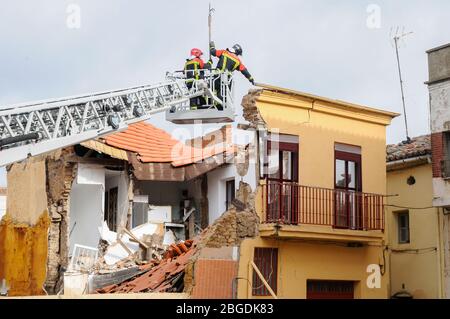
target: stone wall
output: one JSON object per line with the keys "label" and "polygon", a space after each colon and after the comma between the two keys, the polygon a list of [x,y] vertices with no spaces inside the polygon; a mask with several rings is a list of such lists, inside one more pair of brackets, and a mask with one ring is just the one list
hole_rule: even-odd
{"label": "stone wall", "polygon": [[46,162],[47,184],[47,196],[49,216],[51,220],[48,238],[48,249],[47,272],[45,287],[47,293],[54,294],[59,292],[62,286],[63,275],[62,270],[67,268],[69,260],[69,223],[70,193],[73,181],[76,175],[77,167],[75,163],[70,163],[64,160],[65,156],[73,155],[73,148],[67,148],[47,158]]}
{"label": "stone wall", "polygon": [[256,127],[265,124],[258,109],[257,110],[256,101],[257,97],[261,94],[262,90],[260,89],[251,89],[248,94],[243,97],[241,104],[243,108],[243,115],[244,119],[251,123],[252,126]]}

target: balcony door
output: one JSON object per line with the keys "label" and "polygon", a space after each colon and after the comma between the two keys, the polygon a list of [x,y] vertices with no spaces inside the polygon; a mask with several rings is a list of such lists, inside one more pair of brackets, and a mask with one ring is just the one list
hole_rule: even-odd
{"label": "balcony door", "polygon": [[268,222],[280,222],[290,224],[298,224],[298,218],[297,187],[295,187],[298,182],[298,157],[299,149],[297,136],[280,135],[279,142],[268,141],[267,145],[268,155],[268,170],[266,175],[267,179],[267,196]]}
{"label": "balcony door", "polygon": [[363,228],[362,211],[362,200],[360,193],[362,190],[361,163],[361,155],[360,148],[355,146],[349,146],[341,144],[336,144],[335,149],[335,194],[334,217],[334,227],[339,228],[356,229],[358,230]]}

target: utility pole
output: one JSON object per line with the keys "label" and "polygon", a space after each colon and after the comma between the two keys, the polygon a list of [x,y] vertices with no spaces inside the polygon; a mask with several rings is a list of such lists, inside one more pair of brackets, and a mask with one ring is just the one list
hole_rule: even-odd
{"label": "utility pole", "polygon": [[401,92],[403,108],[405,125],[406,135],[406,142],[409,143],[410,139],[408,129],[408,123],[407,119],[406,106],[405,99],[403,82],[401,69],[399,53],[398,47],[398,43],[400,39],[408,35],[413,33],[413,32],[398,34],[398,27],[397,30],[396,34],[393,38],[395,45],[396,54],[398,70],[400,83]]}

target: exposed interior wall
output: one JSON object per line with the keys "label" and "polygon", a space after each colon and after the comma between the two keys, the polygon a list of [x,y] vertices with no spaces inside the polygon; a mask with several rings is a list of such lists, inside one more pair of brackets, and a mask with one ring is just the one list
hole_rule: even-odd
{"label": "exposed interior wall", "polygon": [[[397,214],[406,209],[391,207],[387,207],[386,215],[388,239],[388,244],[390,248],[391,284],[390,294],[392,295],[402,290],[403,283],[407,291],[412,294],[414,298],[440,298],[440,260],[439,229],[438,208],[433,208],[417,210],[409,209],[409,217],[410,243],[401,244],[398,240],[398,223]],[[424,164],[419,166],[387,172],[387,194],[398,194],[398,196],[388,198],[388,204],[406,207],[431,207],[433,198],[432,177],[432,171],[431,164]],[[407,180],[412,175],[416,181],[414,185],[408,185]]]}
{"label": "exposed interior wall", "polygon": [[135,187],[138,191],[140,195],[149,195],[149,204],[157,206],[172,206],[172,219],[177,219],[181,218],[180,211],[180,203],[182,199],[182,192],[185,188],[185,184],[181,182],[170,182],[148,181],[137,181]]}
{"label": "exposed interior wall", "polygon": [[70,236],[69,234],[70,249],[69,254],[71,255],[75,244],[79,244],[92,247],[97,247],[99,242],[100,236],[98,229],[102,224],[104,219],[104,201],[105,179],[105,168],[96,166],[83,166],[79,165],[77,177],[73,184],[70,194]]}
{"label": "exposed interior wall", "polygon": [[7,173],[8,191],[7,189],[8,203],[7,210],[0,223],[0,279],[6,279],[10,296],[36,295],[44,294],[43,286],[46,275],[47,249],[47,238],[49,226],[49,220],[47,204],[45,158],[39,156],[10,166]]}
{"label": "exposed interior wall", "polygon": [[237,189],[239,183],[236,177],[236,169],[234,165],[227,165],[212,171],[207,174],[208,184],[208,192],[209,206],[208,219],[210,225],[226,211],[226,181],[230,180],[235,179],[235,189]]}
{"label": "exposed interior wall", "polygon": [[129,180],[128,175],[126,171],[110,171],[106,170],[105,181],[105,191],[109,191],[111,188],[118,187],[118,201],[117,206],[118,210],[117,219],[117,225],[120,225],[121,227],[125,227],[127,222],[127,216],[129,207],[128,192],[128,186]]}
{"label": "exposed interior wall", "polygon": [[256,143],[256,132],[253,130],[246,131],[238,129],[233,129],[235,143],[239,142],[237,149],[237,153],[232,164],[228,164],[207,173],[209,207],[208,212],[209,226],[226,211],[226,181],[233,179],[235,180],[235,191],[239,188],[240,182],[246,183],[252,191],[256,191],[257,179],[257,166]]}
{"label": "exposed interior wall", "polygon": [[157,206],[172,206],[172,220],[177,221],[182,220],[181,209],[180,205],[183,199],[183,191],[188,191],[188,198],[194,199],[194,203],[197,210],[196,213],[196,220],[200,221],[201,201],[201,178],[183,182],[171,182],[149,181],[137,181],[135,187],[140,195],[149,195],[149,204]]}
{"label": "exposed interior wall", "polygon": [[103,194],[103,190],[101,185],[84,185],[74,184],[71,191],[70,220],[70,248],[69,255],[72,255],[73,249],[75,244],[79,244],[96,248],[99,242],[100,236],[98,229],[103,224],[103,204],[102,200]]}

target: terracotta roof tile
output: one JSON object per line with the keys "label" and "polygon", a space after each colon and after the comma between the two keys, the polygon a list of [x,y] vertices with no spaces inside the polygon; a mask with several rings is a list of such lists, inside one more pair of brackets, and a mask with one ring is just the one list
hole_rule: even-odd
{"label": "terracotta roof tile", "polygon": [[386,152],[386,161],[388,162],[421,156],[427,155],[431,155],[431,146],[430,135],[424,135],[412,138],[410,143],[403,142],[396,144],[387,145]]}
{"label": "terracotta roof tile", "polygon": [[104,138],[106,144],[121,149],[137,153],[138,159],[144,163],[172,163],[173,166],[182,166],[191,164],[219,154],[234,154],[235,148],[231,141],[231,135],[227,129],[226,140],[222,143],[210,146],[202,145],[198,148],[183,144],[181,141],[174,139],[165,131],[145,122],[139,122],[129,126],[125,131],[110,135]]}
{"label": "terracotta roof tile", "polygon": [[197,241],[188,240],[184,242],[184,247],[188,250],[185,252],[183,251],[182,244],[172,245],[166,252],[165,256],[162,261],[154,263],[150,263],[139,268],[145,272],[138,275],[121,283],[108,286],[96,290],[99,293],[127,293],[150,292],[167,292],[176,291],[182,288],[183,275],[186,267],[189,262],[190,258],[194,255],[197,250]]}

